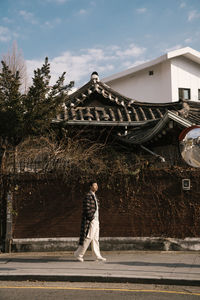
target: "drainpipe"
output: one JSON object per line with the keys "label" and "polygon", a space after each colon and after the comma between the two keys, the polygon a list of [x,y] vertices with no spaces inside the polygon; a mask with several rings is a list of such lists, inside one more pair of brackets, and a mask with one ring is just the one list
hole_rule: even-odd
{"label": "drainpipe", "polygon": [[162,161],[160,162],[166,162],[165,158],[159,155],[145,147],[146,146],[140,145],[141,148],[148,152],[157,157]]}

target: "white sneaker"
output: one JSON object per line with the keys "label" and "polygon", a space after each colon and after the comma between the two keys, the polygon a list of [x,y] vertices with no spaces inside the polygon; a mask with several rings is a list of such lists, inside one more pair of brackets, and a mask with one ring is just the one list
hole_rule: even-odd
{"label": "white sneaker", "polygon": [[83,262],[84,262],[84,259],[81,257],[75,254],[77,253],[74,253],[74,255],[74,256],[78,261]]}
{"label": "white sneaker", "polygon": [[107,258],[101,257],[97,257],[97,259],[95,260],[100,261],[104,261],[105,263],[106,259]]}

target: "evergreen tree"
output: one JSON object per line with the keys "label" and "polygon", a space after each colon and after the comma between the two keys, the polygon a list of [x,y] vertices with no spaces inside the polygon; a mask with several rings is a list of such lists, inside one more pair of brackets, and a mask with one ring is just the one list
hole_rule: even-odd
{"label": "evergreen tree", "polygon": [[69,90],[70,85],[64,87],[65,72],[57,81],[51,88],[49,84],[51,76],[50,75],[50,65],[48,62],[48,58],[46,58],[42,68],[38,69],[34,71],[33,83],[28,92],[25,98],[25,103],[24,101],[26,111],[24,116],[25,132],[26,135],[31,134],[37,135],[42,134],[49,128],[53,118],[62,110],[64,104],[65,96],[66,95],[64,91]]}
{"label": "evergreen tree", "polygon": [[41,135],[45,133],[50,129],[52,120],[54,118],[61,112],[66,98],[66,94],[73,85],[73,82],[64,86],[65,72],[60,76],[56,83],[51,88],[49,84],[51,76],[50,75],[50,65],[47,57],[42,67],[34,71],[33,83],[27,94],[21,94],[20,89],[20,78],[18,70],[14,75],[9,69],[5,62],[2,61],[2,68],[0,74],[0,136],[1,142],[7,141],[14,146],[18,144],[21,140],[30,135]]}
{"label": "evergreen tree", "polygon": [[10,70],[7,65],[2,60],[2,68],[0,74],[0,134],[1,144],[8,143],[13,145],[18,143],[21,139],[23,132],[23,114],[24,110],[23,103],[23,95],[21,95],[19,91],[20,85],[20,79],[18,70],[14,75]]}

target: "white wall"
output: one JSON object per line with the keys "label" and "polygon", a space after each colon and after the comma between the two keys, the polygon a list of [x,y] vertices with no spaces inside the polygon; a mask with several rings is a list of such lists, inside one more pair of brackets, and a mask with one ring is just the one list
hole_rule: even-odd
{"label": "white wall", "polygon": [[198,101],[198,89],[200,89],[200,65],[182,56],[181,56],[171,59],[171,68],[172,74],[171,72],[172,84],[172,101],[178,101],[178,88],[190,88],[191,90],[191,100],[196,101]]}
{"label": "white wall", "polygon": [[[154,66],[135,73],[132,76],[130,75],[121,79],[118,79],[111,82],[106,82],[110,87],[124,95],[139,101],[146,102],[157,102],[155,103],[171,102],[171,70],[170,61],[165,61],[165,62],[158,64]],[[154,75],[149,76],[149,71],[154,71]]]}

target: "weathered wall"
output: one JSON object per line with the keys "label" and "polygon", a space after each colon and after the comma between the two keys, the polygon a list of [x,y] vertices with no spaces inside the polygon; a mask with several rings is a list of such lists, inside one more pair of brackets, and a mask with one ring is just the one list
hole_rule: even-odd
{"label": "weathered wall", "polygon": [[[158,236],[182,238],[187,237],[198,237],[200,225],[200,207],[199,203],[200,195],[199,181],[200,177],[200,171],[177,168],[162,170],[143,170],[139,173],[125,176],[116,176],[111,183],[105,178],[99,178],[99,187],[98,196],[101,202],[101,209],[100,213],[101,225],[101,237],[127,237]],[[87,190],[87,186],[78,183],[67,184],[58,179],[48,178],[38,179],[34,176],[27,175],[17,181],[14,192],[13,231],[13,238],[59,237],[77,237],[79,234],[82,202],[83,196]],[[183,191],[181,182],[183,178],[191,178],[191,191]]]}

